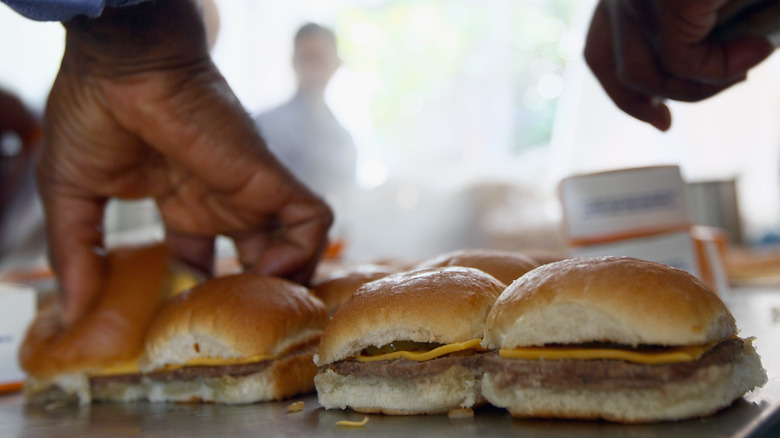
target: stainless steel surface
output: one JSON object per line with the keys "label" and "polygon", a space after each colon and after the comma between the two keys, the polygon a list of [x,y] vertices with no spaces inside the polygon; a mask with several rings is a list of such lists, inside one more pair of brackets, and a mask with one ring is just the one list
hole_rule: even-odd
{"label": "stainless steel surface", "polygon": [[[87,407],[65,406],[41,407],[25,406],[21,394],[0,396],[0,437],[60,437],[194,437],[323,436],[408,436],[445,437],[496,436],[548,437],[557,436],[643,438],[656,437],[780,437],[780,290],[742,289],[735,292],[727,301],[738,321],[744,336],[757,336],[756,345],[770,376],[770,381],[765,387],[714,416],[686,421],[644,425],[622,425],[603,422],[528,420],[514,420],[502,410],[489,407],[477,409],[474,418],[451,420],[445,415],[414,417],[393,417],[370,415],[368,424],[361,428],[344,428],[334,424],[340,420],[361,420],[363,415],[348,411],[327,411],[321,408],[313,395],[282,402],[240,406],[147,404],[106,404]],[[286,408],[293,400],[305,400],[303,412],[288,413]]]}
{"label": "stainless steel surface", "polygon": [[240,406],[197,405],[130,404],[97,405],[87,408],[68,407],[49,410],[37,407],[24,407],[19,395],[4,398],[0,403],[0,437],[118,437],[133,436],[156,437],[209,437],[308,436],[339,437],[369,433],[373,436],[389,436],[464,437],[509,435],[527,437],[547,437],[552,436],[650,438],[756,436],[751,433],[769,417],[779,415],[767,404],[756,404],[740,401],[729,409],[715,416],[702,420],[646,425],[623,425],[600,422],[533,420],[514,420],[503,411],[493,408],[477,409],[473,419],[450,420],[446,415],[419,417],[388,417],[370,414],[368,423],[363,428],[346,428],[336,425],[337,421],[348,419],[360,421],[364,416],[353,412],[329,411],[320,408],[314,396],[304,397],[306,408],[300,413],[287,413],[286,407],[291,402],[285,402]]}

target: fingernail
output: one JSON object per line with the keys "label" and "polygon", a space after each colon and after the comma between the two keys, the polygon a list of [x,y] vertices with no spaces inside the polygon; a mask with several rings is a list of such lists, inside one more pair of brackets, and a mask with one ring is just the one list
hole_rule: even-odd
{"label": "fingernail", "polygon": [[662,107],[660,106],[665,106],[665,103],[666,99],[659,96],[654,96],[650,98],[650,105],[655,108]]}

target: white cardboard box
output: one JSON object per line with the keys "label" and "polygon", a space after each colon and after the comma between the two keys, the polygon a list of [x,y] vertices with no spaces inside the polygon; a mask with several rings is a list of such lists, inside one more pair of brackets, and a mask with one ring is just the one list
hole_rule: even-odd
{"label": "white cardboard box", "polygon": [[627,169],[573,176],[563,180],[560,185],[560,196],[563,208],[565,232],[573,245],[599,243],[616,239],[656,233],[663,233],[689,227],[689,218],[684,196],[684,185],[679,168],[675,166],[659,166],[653,167]]}
{"label": "white cardboard box", "polygon": [[653,235],[645,237],[621,240],[600,244],[577,247],[572,250],[573,255],[580,257],[588,257],[612,255],[619,256],[628,256],[660,263],[681,269],[701,278],[700,264],[697,255],[695,243],[689,232],[683,231],[679,232]]}
{"label": "white cardboard box", "polygon": [[36,290],[29,286],[5,283],[0,283],[0,392],[4,389],[8,390],[17,388],[24,378],[24,374],[18,365],[18,351],[28,326],[36,314]]}

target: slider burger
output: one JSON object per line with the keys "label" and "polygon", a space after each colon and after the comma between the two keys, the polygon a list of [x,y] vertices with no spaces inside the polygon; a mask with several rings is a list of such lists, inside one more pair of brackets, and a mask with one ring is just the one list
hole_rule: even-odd
{"label": "slider burger", "polygon": [[312,359],[328,316],[324,304],[304,287],[283,279],[253,274],[242,274],[213,279],[177,296],[161,308],[148,329],[144,356],[140,361],[147,399],[156,402],[208,402],[238,404],[281,399],[314,390],[313,379],[317,369]]}
{"label": "slider burger", "polygon": [[471,267],[481,270],[491,275],[503,283],[508,285],[521,276],[540,265],[535,259],[521,253],[509,251],[488,249],[463,249],[442,254],[419,264],[417,268],[425,268],[455,266]]}
{"label": "slider burger", "polygon": [[29,402],[44,403],[51,401],[76,401],[86,405],[95,400],[129,401],[144,398],[136,361],[142,353],[146,328],[157,310],[175,291],[191,286],[196,281],[193,275],[183,272],[174,272],[169,268],[167,247],[159,245],[111,250],[107,257],[105,287],[85,316],[68,329],[61,325],[60,301],[56,298],[44,304],[28,330],[20,349],[19,357],[21,368],[27,373],[25,392]]}
{"label": "slider burger", "polygon": [[483,395],[491,404],[507,408],[515,417],[599,418],[619,422],[647,422],[682,419],[712,414],[768,380],[750,340],[737,337],[735,321],[723,302],[700,281],[686,272],[656,263],[625,257],[605,257],[586,259],[572,259],[546,265],[531,271],[504,291],[489,314],[485,328],[485,345],[499,352],[488,354],[483,361]]}
{"label": "slider burger", "polygon": [[314,294],[324,302],[328,310],[331,315],[359,289],[365,283],[387,276],[396,272],[394,268],[376,264],[361,264],[336,270],[315,281],[312,290]]}
{"label": "slider burger", "polygon": [[365,284],[337,310],[323,334],[316,362],[319,367],[315,380],[320,404],[328,409],[349,407],[358,412],[400,415],[441,413],[451,409],[471,407],[483,401],[480,392],[481,337],[485,319],[492,305],[505,286],[493,277],[476,269],[461,267],[448,267],[418,270],[391,275]]}

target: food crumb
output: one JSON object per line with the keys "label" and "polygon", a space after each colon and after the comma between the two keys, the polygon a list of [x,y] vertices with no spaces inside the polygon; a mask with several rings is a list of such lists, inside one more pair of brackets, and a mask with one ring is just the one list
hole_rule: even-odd
{"label": "food crumb", "polygon": [[290,412],[299,412],[303,410],[304,406],[304,401],[297,401],[290,404],[286,409]]}
{"label": "food crumb", "polygon": [[359,422],[353,421],[348,421],[342,420],[343,421],[338,421],[335,423],[339,426],[346,427],[362,427],[366,425],[369,419],[366,415],[363,420]]}
{"label": "food crumb", "polygon": [[472,418],[474,417],[474,413],[473,409],[469,408],[461,408],[457,409],[453,409],[449,410],[448,414],[448,418],[453,419],[459,419]]}

